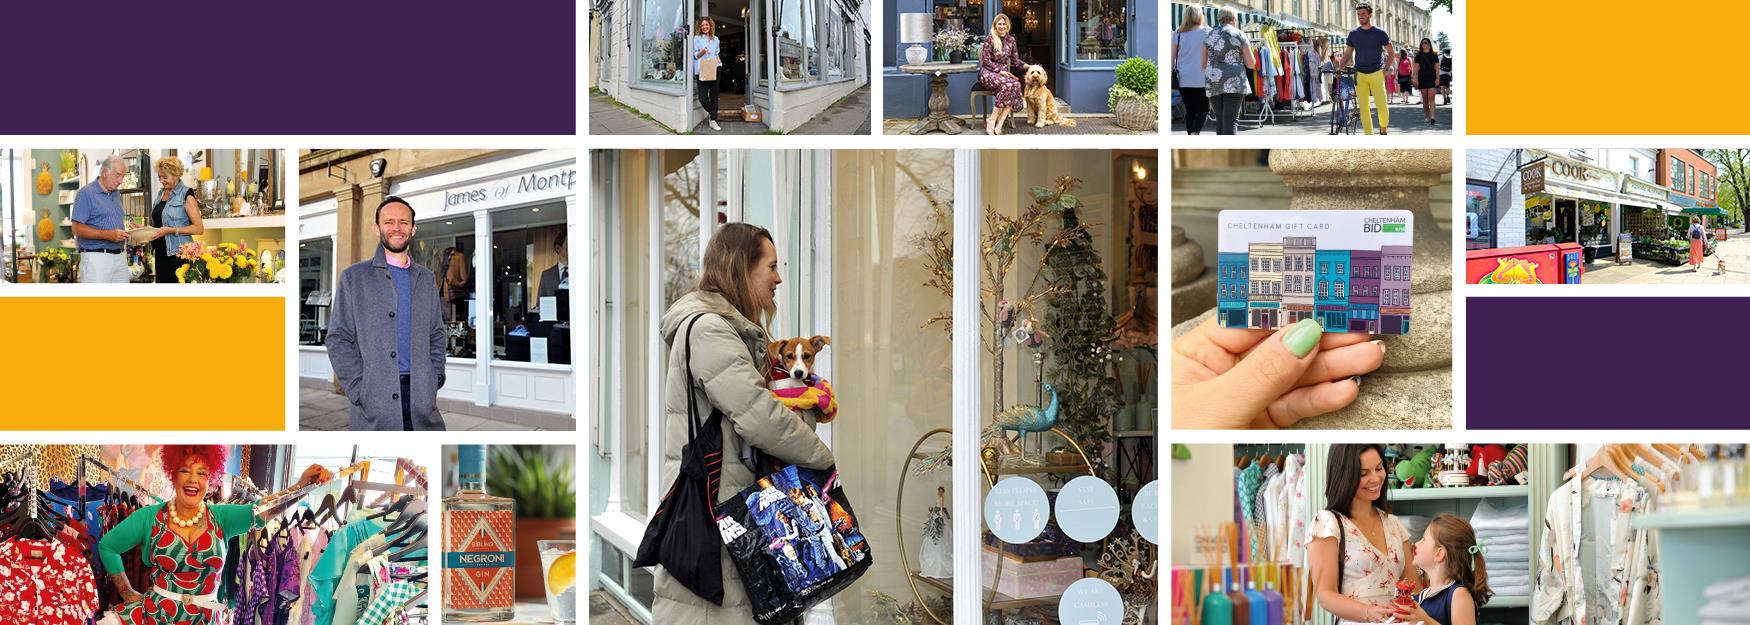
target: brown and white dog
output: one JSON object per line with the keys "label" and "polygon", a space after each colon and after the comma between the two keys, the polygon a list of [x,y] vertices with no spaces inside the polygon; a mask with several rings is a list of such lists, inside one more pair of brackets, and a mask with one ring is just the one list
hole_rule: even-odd
{"label": "brown and white dog", "polygon": [[1028,113],[1028,123],[1039,128],[1054,124],[1072,127],[1076,125],[1075,120],[1062,116],[1058,111],[1055,97],[1046,85],[1047,76],[1043,66],[1029,65],[1024,75],[1023,83],[1024,87],[1023,94]]}
{"label": "brown and white dog", "polygon": [[799,337],[769,342],[767,353],[771,368],[769,376],[771,380],[770,388],[774,390],[796,388],[806,386],[805,381],[812,375],[816,355],[831,343],[829,337],[816,335],[812,337]]}

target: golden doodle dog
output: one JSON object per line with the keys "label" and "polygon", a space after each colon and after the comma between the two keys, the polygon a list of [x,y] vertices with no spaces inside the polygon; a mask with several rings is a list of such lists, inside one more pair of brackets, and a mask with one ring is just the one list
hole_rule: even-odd
{"label": "golden doodle dog", "polygon": [[1055,124],[1071,127],[1076,125],[1075,120],[1062,116],[1058,111],[1054,95],[1046,85],[1047,77],[1044,68],[1040,65],[1029,65],[1025,73],[1023,81],[1024,88],[1023,92],[1028,114],[1028,123],[1038,128]]}

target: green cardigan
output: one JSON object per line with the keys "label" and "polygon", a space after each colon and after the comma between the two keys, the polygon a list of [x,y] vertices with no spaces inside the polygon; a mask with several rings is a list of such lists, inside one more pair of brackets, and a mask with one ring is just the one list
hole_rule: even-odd
{"label": "green cardigan", "polygon": [[[104,534],[99,543],[100,558],[107,573],[112,575],[124,571],[121,554],[139,546],[147,538],[160,510],[169,503],[163,503],[144,507],[133,513]],[[255,516],[252,505],[242,504],[208,504],[212,519],[225,539],[241,535],[254,528],[263,526],[265,522]]]}

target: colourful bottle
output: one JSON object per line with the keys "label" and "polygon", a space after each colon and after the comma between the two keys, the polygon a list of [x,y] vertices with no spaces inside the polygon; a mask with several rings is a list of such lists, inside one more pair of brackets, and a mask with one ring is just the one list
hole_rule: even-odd
{"label": "colourful bottle", "polygon": [[1251,608],[1249,598],[1242,588],[1240,580],[1242,576],[1240,571],[1236,570],[1228,594],[1228,598],[1232,606],[1232,622],[1236,625],[1251,625]]}
{"label": "colourful bottle", "polygon": [[1248,581],[1245,592],[1250,610],[1249,624],[1254,625],[1266,625],[1269,605],[1266,596],[1261,592],[1257,590],[1255,581]]}
{"label": "colourful bottle", "polygon": [[1232,604],[1226,593],[1226,572],[1223,571],[1223,581],[1220,585],[1212,583],[1208,594],[1202,599],[1202,621],[1199,625],[1237,625],[1233,619]]}
{"label": "colourful bottle", "polygon": [[445,621],[466,622],[493,622],[512,621],[515,617],[515,501],[509,498],[492,496],[485,492],[485,464],[486,449],[484,445],[463,445],[458,447],[458,494],[444,499],[443,536]]}
{"label": "colourful bottle", "polygon": [[1266,622],[1272,625],[1283,625],[1285,621],[1285,600],[1282,594],[1275,590],[1275,582],[1266,582],[1262,592],[1267,601]]}

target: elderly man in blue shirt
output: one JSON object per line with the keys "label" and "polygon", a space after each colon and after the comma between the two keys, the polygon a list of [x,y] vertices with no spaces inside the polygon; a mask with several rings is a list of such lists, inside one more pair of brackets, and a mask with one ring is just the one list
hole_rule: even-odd
{"label": "elderly man in blue shirt", "polygon": [[101,162],[99,178],[78,190],[72,211],[71,218],[80,259],[80,283],[126,283],[131,281],[124,242],[128,239],[118,190],[127,169],[126,160],[113,153]]}

